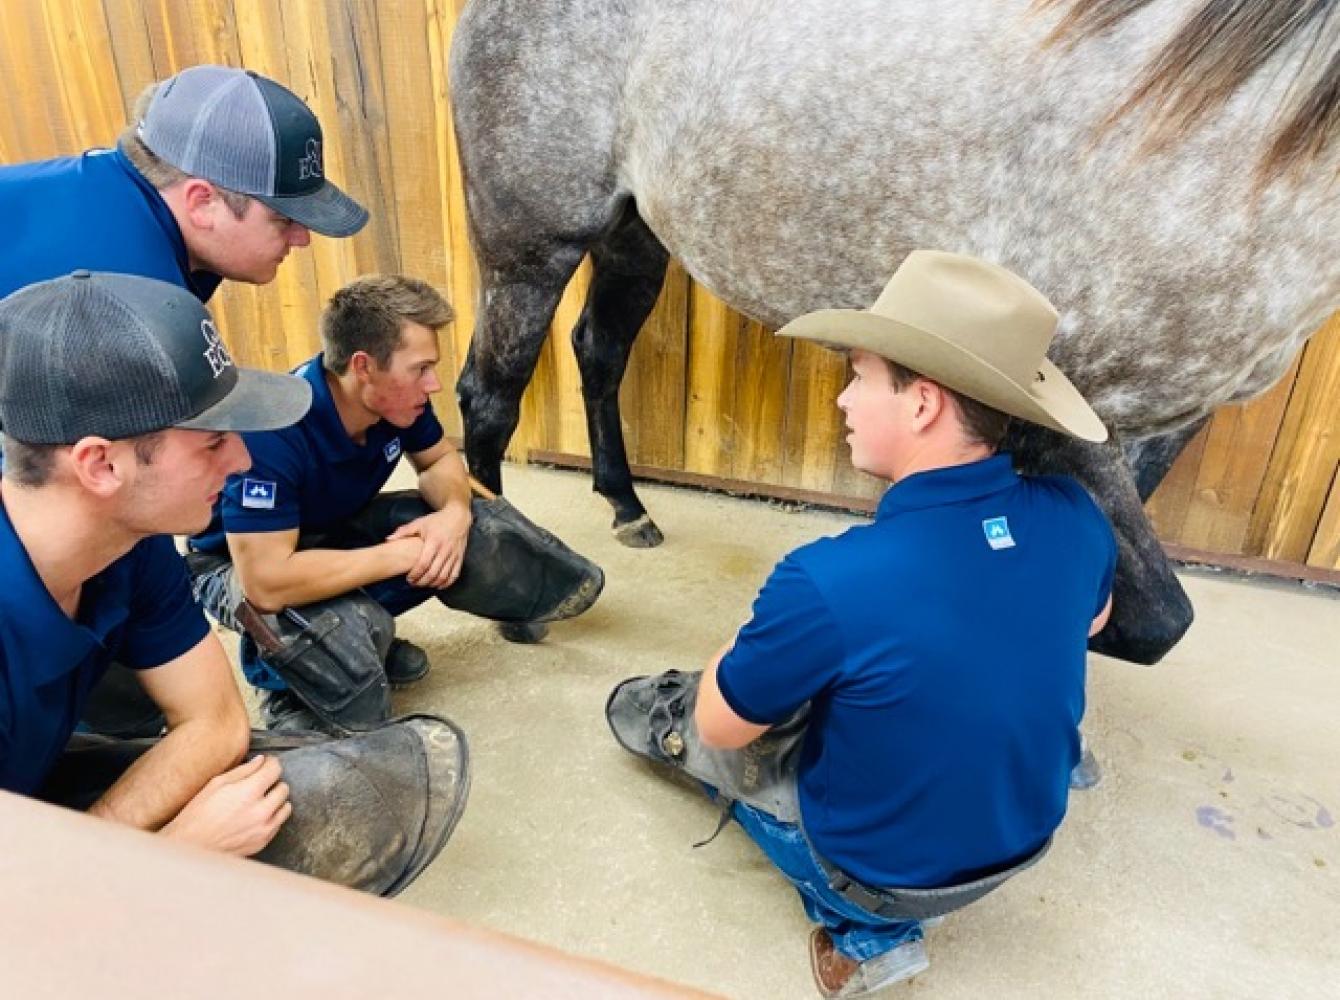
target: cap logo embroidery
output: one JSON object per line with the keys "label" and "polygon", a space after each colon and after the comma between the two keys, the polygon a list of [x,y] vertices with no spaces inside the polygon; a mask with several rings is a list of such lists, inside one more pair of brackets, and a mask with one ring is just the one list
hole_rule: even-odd
{"label": "cap logo embroidery", "polygon": [[982,524],[987,543],[994,550],[998,550],[1015,547],[1015,542],[1012,537],[1006,517],[1002,516],[984,520]]}
{"label": "cap logo embroidery", "polygon": [[299,161],[299,180],[306,180],[314,177],[318,178],[323,177],[320,141],[313,137],[307,140],[305,148],[305,154]]}
{"label": "cap logo embroidery", "polygon": [[245,508],[260,509],[273,509],[275,505],[277,490],[276,482],[256,480],[244,478],[241,493],[241,506]]}
{"label": "cap logo embroidery", "polygon": [[211,369],[214,378],[218,378],[225,370],[233,366],[233,361],[214,324],[210,319],[201,320],[201,331],[207,345],[204,356]]}
{"label": "cap logo embroidery", "polygon": [[401,455],[401,440],[397,437],[388,442],[384,447],[384,454],[387,462],[393,462]]}

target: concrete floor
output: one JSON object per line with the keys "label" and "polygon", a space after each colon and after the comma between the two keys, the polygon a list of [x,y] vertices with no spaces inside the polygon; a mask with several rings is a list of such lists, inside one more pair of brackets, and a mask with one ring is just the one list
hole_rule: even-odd
{"label": "concrete floor", "polygon": [[[858,519],[645,484],[639,491],[668,540],[654,552],[623,549],[609,532],[610,510],[583,474],[507,467],[508,495],[517,506],[604,567],[609,582],[599,603],[582,619],[557,625],[541,646],[509,646],[486,624],[433,604],[403,617],[399,633],[427,648],[435,667],[427,679],[397,696],[397,710],[447,714],[466,730],[473,750],[474,782],[469,806],[453,839],[433,866],[401,898],[406,903],[736,998],[810,998],[815,994],[806,957],[807,922],[793,892],[733,825],[708,847],[690,847],[713,829],[716,811],[694,793],[659,777],[613,743],[601,712],[610,687],[626,676],[701,665],[744,621],[757,589],[781,553]],[[1098,788],[1073,795],[1069,814],[1046,861],[928,934],[931,969],[887,994],[952,998],[1332,998],[1340,995],[1340,731],[1340,594],[1189,571],[1182,576],[1199,612],[1194,629],[1162,665],[1149,669],[1093,657],[1085,730],[1105,773]]]}

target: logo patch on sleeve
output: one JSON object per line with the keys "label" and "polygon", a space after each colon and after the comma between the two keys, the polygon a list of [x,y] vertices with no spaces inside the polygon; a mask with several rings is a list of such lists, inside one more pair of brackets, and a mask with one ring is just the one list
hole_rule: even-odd
{"label": "logo patch on sleeve", "polygon": [[997,550],[1015,547],[1015,542],[1011,534],[1006,517],[1003,516],[984,520],[982,524],[985,536],[989,545],[993,550]]}
{"label": "logo patch on sleeve", "polygon": [[274,509],[277,491],[277,483],[246,478],[243,481],[241,493],[241,506],[245,508],[262,509]]}
{"label": "logo patch on sleeve", "polygon": [[387,462],[394,462],[400,457],[401,451],[401,445],[400,438],[394,438],[384,446],[384,454]]}

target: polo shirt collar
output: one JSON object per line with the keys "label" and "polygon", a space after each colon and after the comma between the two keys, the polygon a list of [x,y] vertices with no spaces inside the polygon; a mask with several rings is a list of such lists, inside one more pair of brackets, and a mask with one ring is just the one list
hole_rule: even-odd
{"label": "polo shirt collar", "polygon": [[324,353],[320,353],[300,368],[299,372],[311,385],[313,397],[309,413],[304,422],[313,435],[323,457],[329,460],[343,460],[356,457],[362,449],[350,436],[341,419],[332,394],[324,365]]}
{"label": "polo shirt collar", "polygon": [[915,473],[896,483],[887,490],[878,505],[875,517],[880,520],[901,512],[971,500],[1009,489],[1018,483],[1020,477],[1013,467],[1011,456],[1007,453],[999,453],[988,458],[967,464],[946,467]]}
{"label": "polo shirt collar", "polygon": [[188,251],[178,223],[159,192],[134,166],[127,156],[118,148],[113,148],[109,154],[117,164],[139,188],[157,222],[172,245],[177,265],[189,291],[203,302],[207,302],[224,279],[213,271],[191,271]]}
{"label": "polo shirt collar", "polygon": [[40,637],[40,655],[29,656],[22,668],[40,684],[56,680],[78,668],[92,652],[103,646],[109,634],[126,620],[129,608],[124,600],[101,600],[106,593],[115,591],[120,577],[127,571],[123,559],[115,562],[99,574],[85,582],[81,594],[81,618],[89,620],[82,622],[71,620],[60,607],[47,589],[15,531],[6,509],[0,503],[0,563],[7,568],[7,580],[0,601],[0,628],[17,631],[34,639]]}

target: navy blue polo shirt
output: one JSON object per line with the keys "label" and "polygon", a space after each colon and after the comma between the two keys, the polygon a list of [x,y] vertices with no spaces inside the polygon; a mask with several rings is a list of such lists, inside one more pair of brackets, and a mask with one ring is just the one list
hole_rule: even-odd
{"label": "navy blue polo shirt", "polygon": [[336,409],[324,372],[323,355],[318,355],[294,371],[312,385],[312,406],[304,418],[293,426],[273,431],[242,434],[253,463],[245,473],[230,477],[215,506],[210,527],[189,541],[194,550],[226,553],[226,532],[239,534],[288,530],[321,531],[337,527],[368,504],[385,485],[403,454],[421,452],[436,445],[445,434],[430,404],[408,429],[400,429],[382,419],[367,430],[364,444],[356,443],[347,432]]}
{"label": "navy blue polo shirt", "polygon": [[4,219],[5,253],[0,259],[0,298],[32,283],[59,277],[81,268],[155,278],[180,286],[206,302],[223,279],[217,274],[191,271],[186,247],[180,229],[162,197],[119,150],[92,150],[82,155],[0,167],[0,219]]}
{"label": "navy blue polo shirt", "polygon": [[28,795],[38,790],[73,733],[90,691],[113,660],[139,670],[162,665],[193,649],[208,633],[208,625],[193,598],[184,563],[168,536],[149,537],[84,584],[77,619],[68,617],[48,592],[12,526],[5,508],[0,504],[0,565],[5,566],[5,584],[0,589],[0,788]]}
{"label": "navy blue polo shirt", "polygon": [[719,666],[718,681],[726,703],[742,718],[761,725],[781,721],[809,700],[813,716],[801,757],[799,787],[803,824],[815,849],[850,875],[874,886],[930,887],[962,882],[1029,854],[1057,828],[1066,809],[1069,773],[1079,758],[1078,725],[1083,714],[1087,634],[1110,594],[1116,556],[1115,540],[1105,517],[1079,483],[1064,477],[1020,477],[1005,454],[984,461],[914,474],[888,489],[873,522],[799,548],[782,559],[758,596],[750,619]]}

